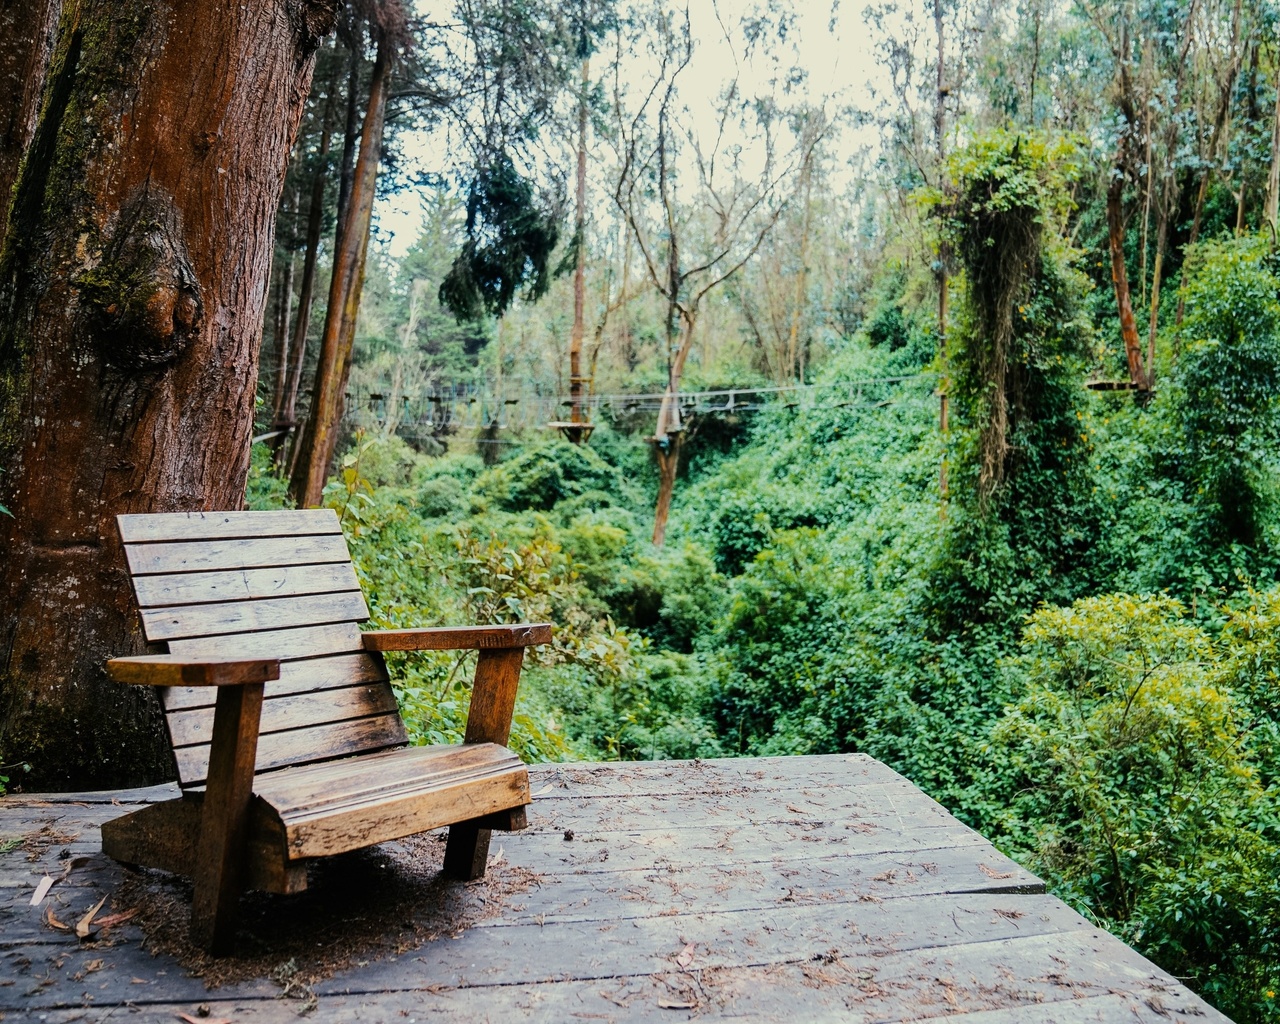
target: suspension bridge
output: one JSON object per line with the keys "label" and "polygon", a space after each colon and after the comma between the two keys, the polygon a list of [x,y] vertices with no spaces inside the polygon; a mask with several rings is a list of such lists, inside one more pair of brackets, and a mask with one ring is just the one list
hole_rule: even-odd
{"label": "suspension bridge", "polygon": [[[564,426],[573,400],[568,396],[487,384],[438,387],[420,394],[396,396],[389,391],[352,389],[346,396],[345,419],[350,427],[395,433],[410,441],[456,435],[493,434],[501,430],[521,435]],[[934,381],[932,373],[807,384],[746,386],[677,393],[681,420],[699,417],[751,414],[777,405],[799,411],[840,408],[873,408],[892,404],[909,384]],[[582,406],[589,422],[617,422],[657,413],[664,399],[664,391],[583,395]],[[519,443],[491,437],[479,439],[491,443]]]}

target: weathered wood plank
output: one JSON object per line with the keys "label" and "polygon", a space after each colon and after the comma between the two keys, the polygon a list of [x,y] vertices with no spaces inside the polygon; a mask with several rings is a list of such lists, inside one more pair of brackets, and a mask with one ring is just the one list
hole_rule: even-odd
{"label": "weathered wood plank", "polygon": [[759,758],[732,758],[662,762],[565,763],[539,767],[539,791],[550,785],[547,797],[608,797],[624,795],[639,796],[702,792],[719,795],[750,789],[754,791],[781,790],[803,785],[807,788],[842,787],[892,781],[905,782],[903,776],[864,754],[852,754]]}
{"label": "weathered wood plank", "polygon": [[285,816],[302,815],[336,804],[367,802],[382,795],[447,783],[471,772],[522,767],[519,758],[505,748],[491,744],[409,747],[366,755],[357,760],[346,759],[287,769],[263,775],[257,781],[256,790]]}
{"label": "weathered wood plank", "polygon": [[[515,903],[499,919],[478,923],[477,927],[576,921],[618,921],[720,911],[761,913],[790,906],[838,906],[922,896],[968,893],[1004,894],[1008,899],[1044,891],[1042,882],[1029,872],[995,854],[982,842],[915,853],[853,853],[805,857],[802,850],[753,863],[729,863],[655,870],[652,866],[591,873],[542,874],[538,900]],[[501,838],[504,859],[521,866],[533,863],[521,846],[521,835]],[[982,870],[983,865],[993,874],[1006,876],[997,880]]]}
{"label": "weathered wood plank", "polygon": [[360,632],[355,623],[339,623],[334,624],[242,634],[231,640],[224,637],[206,637],[169,641],[170,652],[181,657],[196,656],[230,656],[238,658],[271,657],[282,661],[306,658],[318,658],[324,655],[357,653],[361,651]]}
{"label": "weathered wood plank", "polygon": [[336,512],[330,509],[210,512],[133,514],[117,516],[122,541],[126,544],[160,541],[225,539],[281,536],[285,537],[312,534],[339,534],[341,530]]}
{"label": "weathered wood plank", "polygon": [[[407,734],[397,713],[276,733],[260,737],[257,756],[257,771],[262,772],[281,767],[339,758],[407,743]],[[198,745],[174,750],[180,776],[185,786],[197,785],[204,781],[207,768],[209,746]]]}
{"label": "weathered wood plank", "polygon": [[587,834],[593,831],[696,830],[712,825],[732,826],[760,822],[809,826],[833,826],[866,832],[903,831],[930,825],[960,825],[941,806],[904,781],[847,788],[757,791],[732,795],[691,793],[609,798],[555,799],[543,785],[535,785],[537,830],[560,831],[568,827]]}
{"label": "weathered wood plank", "polygon": [[366,631],[362,636],[365,649],[373,651],[420,651],[431,650],[520,648],[550,643],[552,631],[551,624],[521,624],[508,626],[482,626],[428,627],[374,630]]}
{"label": "weathered wood plank", "polygon": [[360,586],[352,565],[347,562],[311,565],[135,577],[133,583],[139,607],[146,608],[304,595],[359,590]]}
{"label": "weathered wood plank", "polygon": [[524,804],[528,799],[528,779],[523,764],[502,770],[476,771],[450,785],[437,785],[428,791],[397,796],[383,796],[376,803],[354,804],[345,809],[331,808],[321,814],[292,816],[284,820],[290,859],[324,856],[426,831],[463,819],[474,818]]}
{"label": "weathered wood plank", "polygon": [[[330,760],[406,744],[408,736],[398,714],[384,714],[373,718],[361,718],[351,722],[334,722],[262,736],[257,749],[257,772],[267,772],[293,764],[309,764],[318,760]],[[178,775],[184,786],[197,786],[204,782],[209,760],[209,745],[180,747],[172,752],[178,763]]]}
{"label": "weathered wood plank", "polygon": [[126,545],[125,551],[131,575],[168,574],[317,564],[335,562],[349,562],[350,558],[344,537],[340,534],[311,536],[291,536],[261,539],[202,541],[181,541]]}
{"label": "weathered wood plank", "polygon": [[368,619],[368,610],[361,591],[186,606],[175,606],[142,610],[141,616],[148,639],[154,643],[194,637],[203,637],[363,620]]}
{"label": "weathered wood plank", "polygon": [[[180,794],[175,783],[163,783],[155,786],[119,791],[115,790],[42,794],[8,793],[0,802],[0,821],[5,819],[7,810],[18,808],[32,808],[54,806],[63,804],[114,805],[157,802],[173,798]],[[49,814],[66,813],[66,809],[62,808]]]}
{"label": "weathered wood plank", "polygon": [[[421,993],[377,993],[323,998],[312,1015],[313,1019],[371,1024],[393,1020],[407,1019],[471,1023],[478,1020],[602,1021],[611,1024],[644,1024],[685,1020],[693,1013],[659,1005],[685,1002],[680,976],[662,975],[610,979],[614,983],[551,981],[499,991],[481,988],[441,989],[432,985]],[[1038,992],[1042,999],[996,1010],[918,1014],[905,1005],[895,1015],[873,1018],[882,1024],[942,1019],[962,1024],[1222,1024],[1227,1019],[1196,1004],[1169,1003],[1170,994],[1164,986],[1150,986],[1131,993],[1073,997],[1070,993]],[[716,995],[724,1002],[707,1001],[695,1011],[698,1021],[803,1021],[807,1024],[846,1024],[858,1020],[844,1004],[844,988],[816,985],[803,966],[789,965],[780,968],[748,969],[717,975]],[[297,1024],[297,1010],[278,999],[224,999],[215,994],[191,1002],[147,1003],[146,1012],[158,1021],[176,1020],[181,1013],[195,1016],[196,1002],[210,1006],[211,1017],[235,1020],[240,1024]],[[51,1010],[43,1024],[82,1024],[86,1019],[82,1010]]]}
{"label": "weathered wood plank", "polygon": [[[458,940],[432,943],[422,951],[422,961],[402,960],[372,964],[354,981],[330,980],[317,988],[324,992],[382,991],[419,987],[424,962],[435,984],[499,985],[526,984],[551,978],[597,979],[677,970],[674,958],[693,943],[692,958],[699,969],[714,970],[805,961],[833,953],[865,956],[869,962],[890,953],[915,952],[915,963],[932,956],[949,957],[960,947],[1016,940],[1013,947],[1037,937],[1051,937],[1050,949],[1074,932],[1104,944],[1109,938],[1050,896],[948,894],[855,904],[792,906],[738,912],[724,911],[611,921],[558,921],[551,925],[526,924],[470,929]],[[520,950],[537,951],[537,955],[520,955]]]}
{"label": "weathered wood plank", "polygon": [[[1127,1020],[1150,1024],[1227,1024],[1226,1020],[1113,938],[1091,927],[1053,898],[1015,891],[1032,877],[873,761],[835,757],[706,764],[536,766],[531,820],[536,831],[502,838],[503,859],[529,887],[498,898],[485,913],[409,952],[346,971],[317,986],[316,1020],[657,1020],[894,1021],[956,1017],[967,1024],[1059,1024]],[[26,863],[27,887],[0,889],[0,984],[0,1010],[20,1020],[54,1010],[47,1020],[100,1019],[114,1007],[140,1006],[141,1019],[170,1019],[208,1001],[212,1016],[276,1024],[297,1011],[272,983],[255,983],[209,994],[167,958],[152,959],[127,926],[108,950],[77,950],[74,938],[40,927],[37,908],[23,909],[38,869],[58,864],[58,849],[87,850],[108,807],[33,802],[18,808],[0,800],[0,836],[15,822],[35,823],[44,812],[81,838]],[[103,884],[54,887],[61,917],[73,919],[113,888],[109,872],[87,867]],[[314,767],[313,800],[346,769],[339,762]],[[448,890],[450,899],[482,905],[486,882]],[[106,967],[91,973],[86,965],[105,955]]]}
{"label": "weathered wood plank", "polygon": [[280,667],[278,662],[272,659],[262,659],[231,661],[212,658],[177,658],[171,655],[145,655],[112,659],[107,662],[107,673],[114,681],[124,684],[157,686],[162,687],[185,686],[219,687],[240,685],[248,683],[259,684],[278,678]]}
{"label": "weathered wood plank", "polygon": [[[319,658],[281,662],[279,679],[267,683],[265,693],[268,701],[285,696],[344,688],[349,686],[387,681],[388,675],[380,655],[361,653],[332,655]],[[161,699],[166,711],[171,713],[193,708],[212,707],[217,694],[201,687],[173,687],[161,691]]]}
{"label": "weathered wood plank", "polygon": [[[387,683],[377,683],[289,696],[269,696],[264,703],[261,724],[261,735],[287,730],[398,712],[398,706],[394,694]],[[210,743],[212,737],[213,713],[211,707],[169,712],[167,719],[172,744],[176,747]]]}

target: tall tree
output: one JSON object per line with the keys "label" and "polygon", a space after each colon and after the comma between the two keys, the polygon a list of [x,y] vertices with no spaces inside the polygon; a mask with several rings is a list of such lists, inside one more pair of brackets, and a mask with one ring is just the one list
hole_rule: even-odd
{"label": "tall tree", "polygon": [[371,26],[377,49],[350,194],[341,216],[330,281],[329,295],[309,416],[301,439],[297,464],[290,480],[290,493],[301,507],[319,506],[324,483],[337,441],[346,384],[350,372],[356,320],[363,286],[382,149],[388,93],[393,65],[399,52],[406,46],[408,36],[404,10],[397,0],[383,0],[374,8]]}
{"label": "tall tree", "polygon": [[[143,650],[114,517],[120,512],[238,508],[244,498],[265,287],[285,166],[308,89],[315,50],[335,17],[333,0],[210,1],[201,5],[158,0],[61,0],[50,59],[25,61],[34,77],[16,104],[40,95],[13,189],[0,192],[6,231],[0,252],[0,498],[13,517],[0,517],[0,761],[27,760],[39,786],[119,786],[164,778],[172,770],[151,692],[109,683],[101,665],[110,656]],[[25,5],[16,13],[22,31],[0,38],[7,62],[25,40],[39,39],[48,5]],[[27,122],[30,106],[16,106],[12,92],[0,124]]]}
{"label": "tall tree", "polygon": [[[704,144],[691,126],[678,122],[677,84],[694,56],[688,11],[681,16],[659,9],[652,12],[656,72],[634,109],[628,108],[620,73],[615,73],[613,106],[619,165],[613,199],[629,227],[648,279],[665,304],[666,383],[652,441],[660,475],[652,543],[663,546],[685,432],[679,405],[680,383],[695,340],[702,304],[708,294],[735,276],[754,257],[780,217],[801,168],[806,165],[822,134],[798,132],[794,149],[785,156],[779,153],[779,138],[787,130],[787,119],[769,97],[746,97],[735,76],[719,94],[715,137]],[[755,131],[758,167],[748,169],[748,159],[728,141],[728,125],[737,122]],[[696,196],[692,200],[679,196],[680,159],[692,163]],[[616,68],[622,65],[623,48],[631,44],[618,31]],[[681,139],[688,139],[688,152],[682,154]]]}

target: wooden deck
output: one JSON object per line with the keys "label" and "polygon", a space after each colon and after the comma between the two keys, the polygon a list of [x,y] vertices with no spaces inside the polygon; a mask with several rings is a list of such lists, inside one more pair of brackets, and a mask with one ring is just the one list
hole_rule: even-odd
{"label": "wooden deck", "polygon": [[[893,1022],[962,1014],[965,1024],[1227,1021],[1169,976],[1043,891],[1043,885],[885,766],[864,755],[534,767],[529,831],[495,837],[489,878],[477,883],[414,882],[434,872],[422,859],[443,852],[442,842],[387,844],[380,856],[326,873],[301,897],[263,897],[242,937],[262,963],[272,963],[272,938],[253,933],[254,922],[297,940],[275,970],[210,989],[171,955],[149,949],[186,921],[147,923],[143,914],[85,942],[48,924],[46,913],[71,926],[105,896],[100,916],[123,913],[139,885],[174,885],[150,872],[140,880],[100,854],[98,825],[140,803],[172,796],[170,789],[0,799],[0,846],[20,844],[0,856],[0,1017],[7,1021],[176,1021],[180,1015],[237,1022],[332,1021],[673,1021],[684,1020]],[[298,953],[318,919],[357,915],[366,885],[375,903],[400,886],[417,895],[382,915],[398,941],[374,954],[334,946],[332,931],[316,935],[321,956],[336,956],[331,974]],[[64,875],[38,908],[28,905],[41,877]]]}

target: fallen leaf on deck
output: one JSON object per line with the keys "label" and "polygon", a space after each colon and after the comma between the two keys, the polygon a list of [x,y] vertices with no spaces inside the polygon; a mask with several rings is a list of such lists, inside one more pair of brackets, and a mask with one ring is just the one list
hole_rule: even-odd
{"label": "fallen leaf on deck", "polygon": [[189,1024],[232,1024],[231,1020],[226,1018],[196,1017],[183,1013],[179,1013],[178,1017]]}
{"label": "fallen leaf on deck", "polygon": [[38,884],[30,900],[30,906],[38,906],[43,900],[54,883],[55,879],[46,874]]}
{"label": "fallen leaf on deck", "polygon": [[537,797],[543,795],[552,791],[554,787],[550,784],[547,784],[532,794],[532,797]]}
{"label": "fallen leaf on deck", "polygon": [[674,1000],[663,997],[659,999],[657,1004],[659,1008],[668,1009],[691,1009],[695,1008],[696,1004],[692,1002],[679,1000]]}
{"label": "fallen leaf on deck", "polygon": [[91,929],[91,924],[94,918],[105,903],[107,898],[105,895],[80,920],[76,925],[75,932],[79,938],[84,939],[89,936]]}
{"label": "fallen leaf on deck", "polygon": [[91,973],[102,969],[104,962],[102,959],[95,959],[90,961],[86,964],[84,969],[86,973]]}
{"label": "fallen leaf on deck", "polygon": [[687,968],[691,963],[694,957],[695,951],[695,944],[691,942],[685,946],[681,953],[675,957],[675,962],[682,968]]}
{"label": "fallen leaf on deck", "polygon": [[496,853],[491,857],[489,863],[492,865],[496,865],[502,863],[505,859],[505,854],[504,850],[501,846]]}
{"label": "fallen leaf on deck", "polygon": [[46,924],[53,928],[63,931],[71,931],[71,927],[61,922],[54,916],[52,907],[47,907],[45,916]]}
{"label": "fallen leaf on deck", "polygon": [[978,866],[980,871],[989,878],[996,879],[1007,879],[1013,877],[1014,873],[1010,872],[999,873],[981,862]]}
{"label": "fallen leaf on deck", "polygon": [[126,911],[114,914],[98,919],[96,923],[99,928],[104,930],[126,922],[136,916],[139,912],[139,908],[133,908]]}

